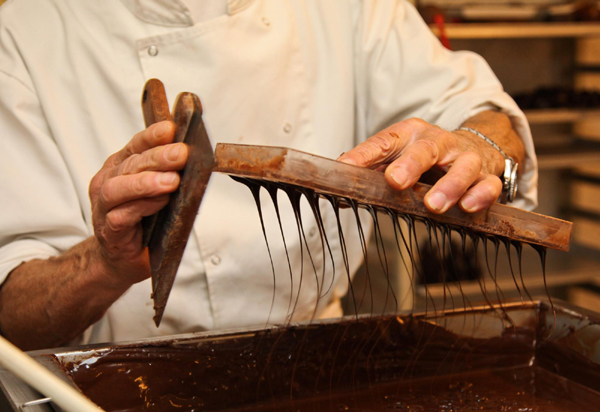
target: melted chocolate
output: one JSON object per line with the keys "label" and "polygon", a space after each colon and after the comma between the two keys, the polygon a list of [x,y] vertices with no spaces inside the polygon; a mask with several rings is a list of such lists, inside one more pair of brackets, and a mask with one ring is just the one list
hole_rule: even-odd
{"label": "melted chocolate", "polygon": [[[304,257],[308,257],[317,289],[317,299],[314,306],[313,319],[320,300],[331,290],[336,275],[335,261],[323,220],[319,202],[321,198],[329,200],[336,217],[342,257],[349,279],[348,260],[344,239],[348,236],[358,237],[361,245],[366,277],[362,291],[355,291],[350,281],[350,297],[345,302],[354,304],[354,309],[346,307],[346,313],[357,312],[367,298],[369,303],[368,313],[375,314],[373,302],[374,288],[372,282],[373,265],[379,265],[387,286],[379,314],[397,311],[401,301],[394,291],[390,278],[390,268],[381,228],[380,216],[388,216],[394,229],[398,251],[408,253],[411,263],[403,262],[411,281],[411,293],[415,296],[414,282],[422,284],[425,289],[425,310],[443,311],[448,308],[465,307],[470,303],[462,291],[459,279],[476,279],[480,284],[481,297],[489,307],[494,307],[493,302],[499,302],[498,315],[504,316],[509,324],[513,321],[506,317],[502,305],[504,294],[497,283],[497,269],[501,242],[507,253],[512,277],[523,302],[522,290],[532,302],[531,296],[524,283],[521,267],[522,244],[500,236],[495,237],[475,232],[469,228],[453,226],[428,218],[399,213],[393,210],[360,203],[352,199],[337,197],[294,185],[232,176],[235,180],[249,187],[256,204],[272,268],[274,268],[268,240],[264,228],[260,191],[263,187],[269,194],[275,209],[286,254],[291,282],[290,299],[290,308],[287,319],[291,319],[297,308],[306,268]],[[295,274],[290,263],[285,236],[282,228],[277,193],[281,190],[286,194],[295,216],[300,248],[300,266]],[[302,196],[307,200],[318,228],[321,242],[320,250],[311,250],[305,234],[300,205]],[[361,207],[369,212],[374,227],[375,252],[369,251],[367,245],[368,241],[358,211]],[[349,234],[343,233],[339,217],[341,205],[350,208],[355,217],[357,231]],[[428,283],[432,281],[443,284],[443,301],[440,309],[429,291]],[[511,245],[517,253],[521,286],[517,282],[513,268]],[[459,233],[462,243],[462,254],[457,246],[453,252],[452,232]],[[417,225],[423,225],[429,237],[420,243],[417,238]],[[314,253],[322,253],[322,270],[319,274],[313,258]],[[448,285],[451,281],[457,283],[462,296],[456,299]],[[545,272],[545,248],[534,246],[538,252]],[[325,284],[328,260],[332,263],[331,281]],[[408,233],[404,233],[398,221],[404,221],[408,227]],[[294,277],[299,277],[298,289],[294,291]],[[296,302],[292,305],[293,295]],[[277,277],[274,272],[274,283]]]}
{"label": "melted chocolate", "polygon": [[[416,401],[402,396],[423,378],[430,384],[432,393],[451,390],[447,383],[468,378],[440,378],[477,371],[528,365],[534,356],[533,344],[536,333],[534,329],[509,329],[498,337],[480,339],[457,336],[432,322],[410,317],[375,317],[338,323],[262,331],[243,336],[204,341],[190,346],[173,345],[153,347],[120,347],[100,356],[97,361],[66,365],[66,369],[80,389],[92,400],[108,411],[151,411],[191,410],[216,411],[264,407],[268,410],[322,410],[313,408],[314,401],[323,405],[346,398],[349,410],[385,410],[390,405]],[[389,402],[369,409],[360,409],[373,396],[380,401],[387,395]],[[297,403],[305,405],[306,409],[295,409]]]}
{"label": "melted chocolate", "polygon": [[319,412],[326,411],[385,412],[396,411],[427,412],[498,411],[531,412],[565,412],[570,411],[589,412],[596,411],[600,396],[593,391],[552,374],[543,369],[535,367],[522,367],[490,371],[490,370],[429,379],[418,379],[411,382],[393,382],[376,385],[368,389],[334,393],[328,397],[293,402],[288,401],[266,406],[239,409],[235,411],[250,410],[261,412]]}
{"label": "melted chocolate", "polygon": [[[600,366],[554,341],[538,341],[546,331],[532,327],[508,328],[500,336],[481,338],[458,336],[424,318],[408,317],[375,317],[329,324],[320,324],[254,332],[243,335],[208,338],[192,344],[177,342],[163,346],[119,347],[99,356],[95,362],[86,361],[64,366],[79,388],[108,412],[175,411],[328,411],[595,411],[600,401]],[[300,339],[303,335],[304,349],[300,351]],[[493,316],[493,311],[487,310],[487,316]]]}

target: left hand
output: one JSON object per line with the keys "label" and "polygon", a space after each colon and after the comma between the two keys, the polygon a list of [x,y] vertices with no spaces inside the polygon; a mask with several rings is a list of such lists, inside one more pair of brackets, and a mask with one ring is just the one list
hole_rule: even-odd
{"label": "left hand", "polygon": [[404,190],[414,185],[424,173],[435,166],[447,173],[437,181],[425,196],[424,201],[427,208],[434,213],[443,213],[458,202],[459,206],[466,212],[476,212],[487,208],[496,202],[501,193],[502,183],[499,177],[504,170],[504,157],[495,149],[482,139],[470,132],[457,130],[450,132],[419,119],[409,119],[397,123],[379,132],[340,157],[338,161],[374,169],[385,169],[385,177],[388,184],[396,190]]}

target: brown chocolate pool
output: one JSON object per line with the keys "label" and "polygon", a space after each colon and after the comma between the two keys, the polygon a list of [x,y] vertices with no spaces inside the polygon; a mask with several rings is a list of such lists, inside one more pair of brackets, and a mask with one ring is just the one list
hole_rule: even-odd
{"label": "brown chocolate pool", "polygon": [[[73,348],[52,352],[38,352],[33,354],[107,411],[280,411],[284,412],[331,411],[600,411],[600,316],[563,304],[556,306],[556,321],[547,303],[536,302],[424,315],[373,317],[297,325],[291,327],[188,335],[122,345]],[[0,387],[6,395],[6,380],[0,370]]]}

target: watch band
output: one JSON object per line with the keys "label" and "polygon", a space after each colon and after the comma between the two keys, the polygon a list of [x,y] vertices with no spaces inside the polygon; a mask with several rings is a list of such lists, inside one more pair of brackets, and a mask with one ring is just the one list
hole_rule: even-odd
{"label": "watch band", "polygon": [[501,153],[505,159],[505,167],[503,175],[503,186],[501,200],[502,203],[511,202],[515,199],[517,191],[517,179],[518,163],[515,162],[513,158],[509,156],[491,139],[474,129],[467,127],[461,127],[457,130],[467,131],[476,135],[481,138]]}

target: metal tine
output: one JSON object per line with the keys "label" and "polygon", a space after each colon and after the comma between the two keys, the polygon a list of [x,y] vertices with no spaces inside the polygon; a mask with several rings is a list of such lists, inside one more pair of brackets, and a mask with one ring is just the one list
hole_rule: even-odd
{"label": "metal tine", "polygon": [[24,409],[31,407],[41,405],[48,403],[52,401],[52,398],[48,397],[44,398],[41,398],[36,400],[30,401],[23,403],[19,406],[19,409],[23,412],[28,412]]}

